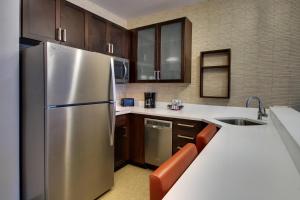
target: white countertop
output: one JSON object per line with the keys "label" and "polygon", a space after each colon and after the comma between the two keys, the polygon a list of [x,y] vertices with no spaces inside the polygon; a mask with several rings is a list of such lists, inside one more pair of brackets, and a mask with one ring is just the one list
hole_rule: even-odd
{"label": "white countertop", "polygon": [[300,123],[300,113],[293,109],[288,107],[276,107],[272,108],[273,113],[276,114],[277,117],[285,127],[288,131],[293,139],[299,144],[300,144]]}
{"label": "white countertop", "polygon": [[167,103],[160,102],[155,109],[146,109],[141,106],[129,107],[125,107],[117,106],[117,115],[123,115],[121,114],[131,113],[156,116],[176,118],[184,119],[197,120],[209,120],[220,124],[224,124],[220,122],[215,120],[215,118],[237,117],[241,117],[253,119],[257,119],[257,108],[232,107],[224,106],[211,106],[207,105],[189,104],[184,104],[185,106],[181,111],[175,111],[167,109]]}
{"label": "white countertop", "polygon": [[[141,107],[123,108],[116,108],[121,111],[117,114],[131,113],[196,120],[203,120],[221,125],[222,127],[217,134],[189,167],[164,198],[164,200],[203,200],[271,200],[300,199],[300,175],[290,155],[270,117],[266,119],[267,125],[253,126],[244,127],[225,124],[215,120],[215,118],[238,117],[253,119],[257,119],[257,109],[249,108],[197,105],[187,104],[182,111],[173,111],[167,110],[165,104],[161,104],[155,109],[145,109]],[[296,138],[300,137],[294,124],[296,123],[299,128],[300,121],[296,118],[292,118],[297,121],[288,120],[284,123],[293,122],[290,128]],[[275,107],[270,109],[276,114],[280,108]],[[286,107],[282,112],[289,115]]]}

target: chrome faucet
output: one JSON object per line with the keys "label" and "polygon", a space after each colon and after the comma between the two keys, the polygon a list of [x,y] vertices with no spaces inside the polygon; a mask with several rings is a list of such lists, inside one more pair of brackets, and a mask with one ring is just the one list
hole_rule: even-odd
{"label": "chrome faucet", "polygon": [[258,109],[258,120],[262,120],[262,117],[268,117],[268,113],[267,115],[264,105],[263,107],[263,103],[259,97],[255,96],[252,96],[248,98],[246,102],[246,107],[249,107],[249,105],[251,101],[252,100],[254,99],[258,101],[259,105],[258,106],[259,111]]}

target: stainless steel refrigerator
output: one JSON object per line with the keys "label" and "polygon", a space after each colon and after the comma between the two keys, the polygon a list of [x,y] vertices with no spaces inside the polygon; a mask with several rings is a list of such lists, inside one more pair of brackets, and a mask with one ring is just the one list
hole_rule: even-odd
{"label": "stainless steel refrigerator", "polygon": [[21,111],[21,157],[22,199],[29,200],[94,200],[113,186],[113,154],[115,111],[115,89],[113,61],[109,56],[101,54],[77,49],[47,42],[27,49],[22,52],[21,77]]}

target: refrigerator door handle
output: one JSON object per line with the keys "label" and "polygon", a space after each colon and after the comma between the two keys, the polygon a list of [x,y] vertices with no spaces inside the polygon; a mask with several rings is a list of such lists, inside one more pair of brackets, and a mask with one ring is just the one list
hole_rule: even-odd
{"label": "refrigerator door handle", "polygon": [[111,60],[111,65],[110,63],[111,71],[111,93],[110,108],[110,123],[111,121],[110,127],[111,125],[110,130],[109,136],[110,138],[110,145],[113,146],[114,144],[115,125],[116,111],[116,89],[115,80],[114,65],[114,61],[112,57]]}
{"label": "refrigerator door handle", "polygon": [[109,136],[110,140],[110,146],[114,146],[114,138],[115,126],[116,110],[115,112],[116,107],[116,103],[113,101],[111,101],[110,104],[110,110],[111,124]]}

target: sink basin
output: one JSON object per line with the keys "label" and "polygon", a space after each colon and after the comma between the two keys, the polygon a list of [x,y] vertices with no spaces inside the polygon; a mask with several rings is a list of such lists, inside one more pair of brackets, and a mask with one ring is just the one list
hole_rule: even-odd
{"label": "sink basin", "polygon": [[243,118],[225,118],[223,119],[217,119],[217,120],[228,124],[240,126],[249,126],[262,125],[263,125],[267,124],[261,121],[259,121]]}

